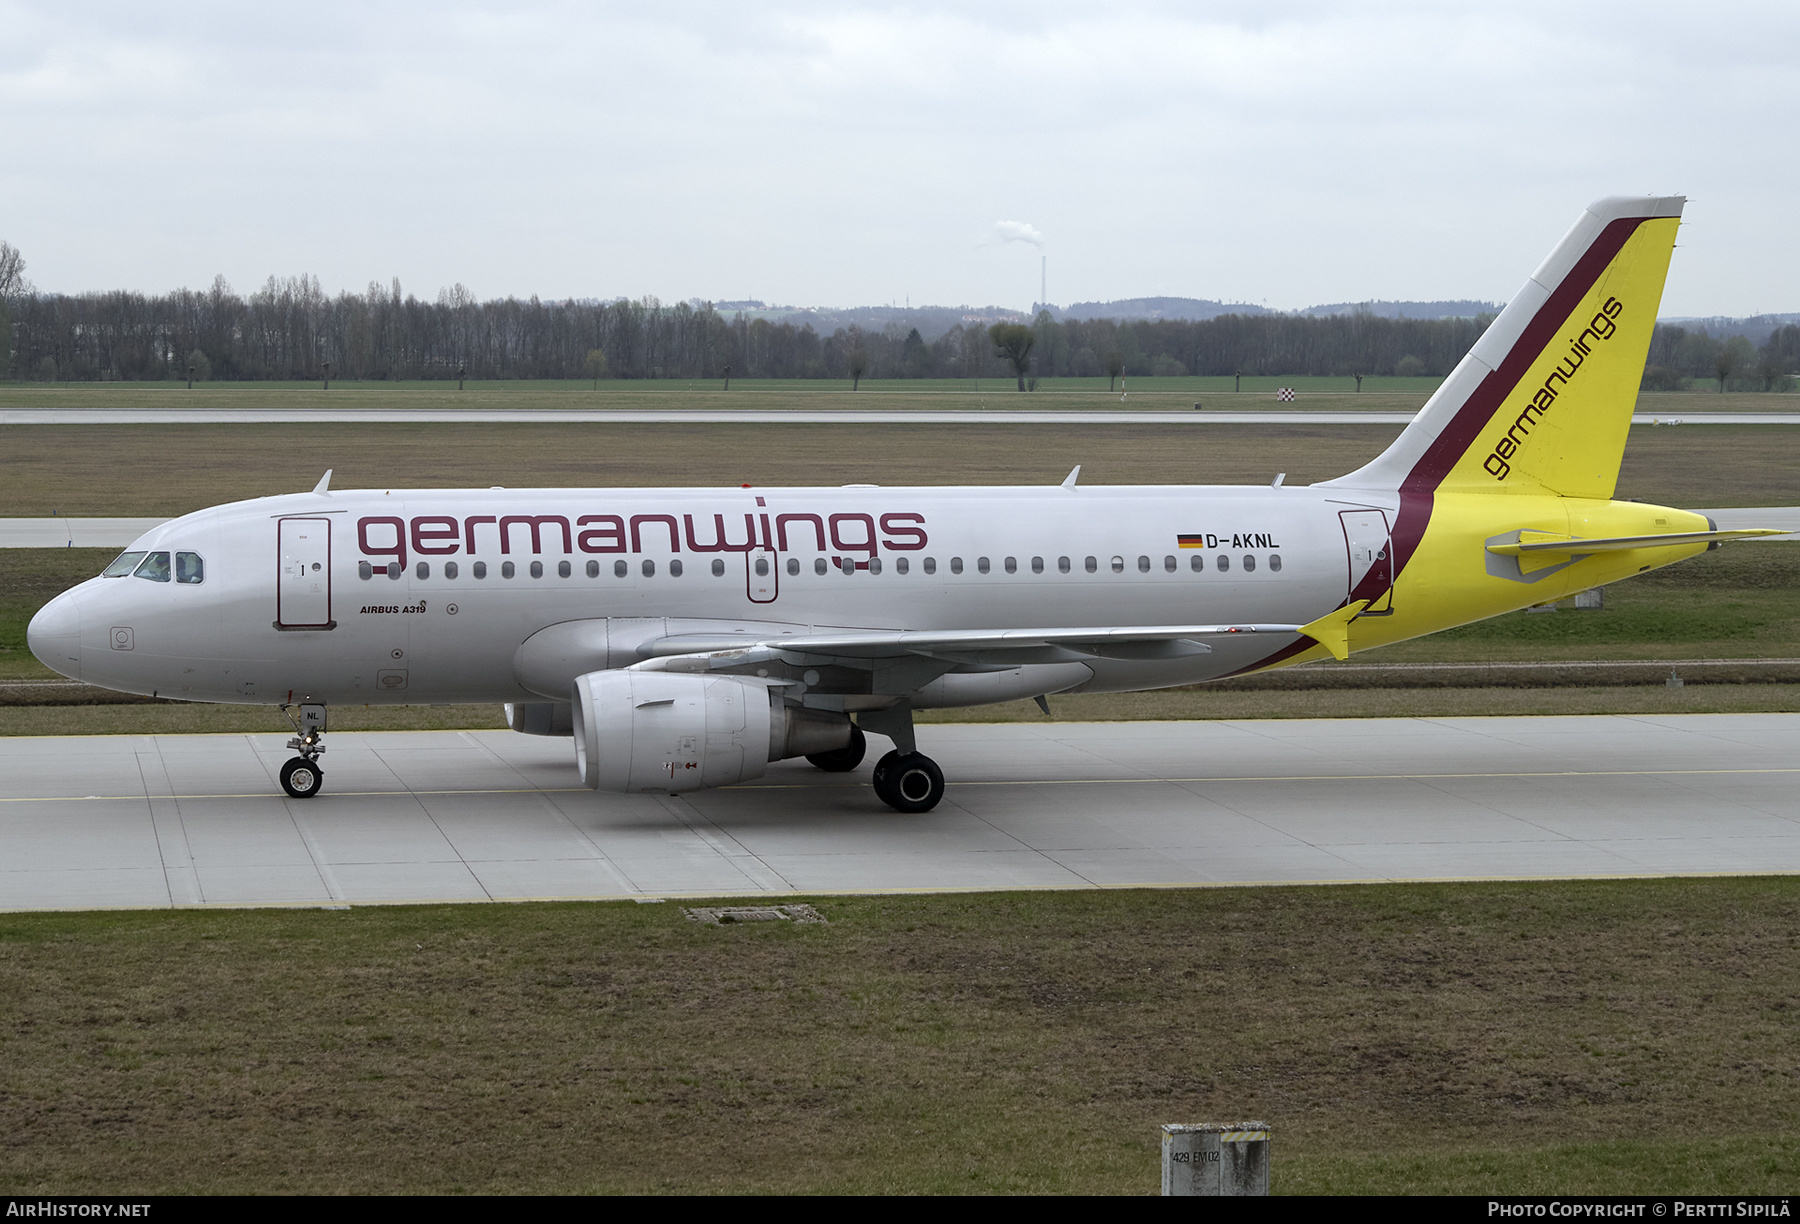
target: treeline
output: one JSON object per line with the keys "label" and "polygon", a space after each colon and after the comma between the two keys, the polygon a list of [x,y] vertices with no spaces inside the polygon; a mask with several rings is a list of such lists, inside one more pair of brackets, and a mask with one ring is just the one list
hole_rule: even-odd
{"label": "treeline", "polygon": [[1759,349],[1747,337],[1713,338],[1703,329],[1692,331],[1681,327],[1657,325],[1651,342],[1643,384],[1644,390],[1679,390],[1710,382],[1717,390],[1786,391],[1793,387],[1793,376],[1800,371],[1800,326],[1789,325],[1776,329]]}
{"label": "treeline", "polygon": [[[819,379],[1012,377],[1013,365],[998,354],[988,318],[971,317],[928,342],[916,329],[847,327],[822,336],[809,325],[723,314],[705,302],[478,300],[459,284],[430,302],[403,293],[398,283],[328,297],[313,276],[271,280],[245,298],[219,278],[204,292],[45,294],[19,280],[0,318],[0,376],[39,381],[170,380],[301,380],[330,376],[349,380],[647,378],[809,378]],[[1043,312],[1031,327],[1029,377],[1232,375],[1447,375],[1491,322],[1487,316],[1425,320],[1373,316],[1229,315],[1203,320],[1055,320]],[[1701,379],[1772,389],[1800,367],[1800,327],[1781,328],[1760,351],[1741,338],[1723,342],[1673,327],[1657,328],[1645,385],[1679,387]]]}

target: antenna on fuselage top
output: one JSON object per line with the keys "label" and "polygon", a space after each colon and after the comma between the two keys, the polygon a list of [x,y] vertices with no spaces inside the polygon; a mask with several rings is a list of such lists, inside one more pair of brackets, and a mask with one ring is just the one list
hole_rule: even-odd
{"label": "antenna on fuselage top", "polygon": [[1276,488],[1281,488],[1285,480],[1286,473],[1284,472],[1275,476],[1271,483],[1271,487]]}
{"label": "antenna on fuselage top", "polygon": [[1061,483],[1061,487],[1067,489],[1074,489],[1082,466],[1077,463],[1066,478]]}
{"label": "antenna on fuselage top", "polygon": [[313,494],[326,495],[329,491],[329,486],[333,471],[332,469],[327,469],[322,477],[312,490]]}

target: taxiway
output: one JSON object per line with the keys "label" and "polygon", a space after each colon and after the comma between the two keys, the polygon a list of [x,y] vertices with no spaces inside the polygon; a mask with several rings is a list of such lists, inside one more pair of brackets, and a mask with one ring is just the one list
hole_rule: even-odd
{"label": "taxiway", "polygon": [[952,779],[944,802],[928,815],[898,816],[867,787],[868,764],[852,775],[826,775],[801,762],[778,763],[760,781],[681,797],[600,795],[577,787],[568,741],[497,732],[331,733],[324,795],[289,801],[275,780],[287,752],[281,735],[0,738],[0,909],[356,904],[1014,889],[1800,872],[1800,714],[1586,717],[923,725],[918,740]]}

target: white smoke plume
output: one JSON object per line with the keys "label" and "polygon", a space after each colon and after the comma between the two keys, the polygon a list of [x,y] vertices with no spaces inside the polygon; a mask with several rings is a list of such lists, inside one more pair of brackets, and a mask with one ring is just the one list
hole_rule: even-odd
{"label": "white smoke plume", "polygon": [[1040,251],[1044,250],[1046,240],[1043,234],[1031,224],[1017,221],[1003,220],[996,223],[986,245],[1016,242],[1028,244]]}

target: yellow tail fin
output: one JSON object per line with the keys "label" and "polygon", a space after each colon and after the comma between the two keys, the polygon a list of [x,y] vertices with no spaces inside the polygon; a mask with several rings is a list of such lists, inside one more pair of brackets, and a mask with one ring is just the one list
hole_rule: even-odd
{"label": "yellow tail fin", "polygon": [[1591,205],[1387,452],[1360,470],[1326,485],[1394,489],[1422,495],[1449,486],[1467,491],[1521,492],[1607,499],[1613,494],[1683,205],[1684,197],[1607,198]]}

